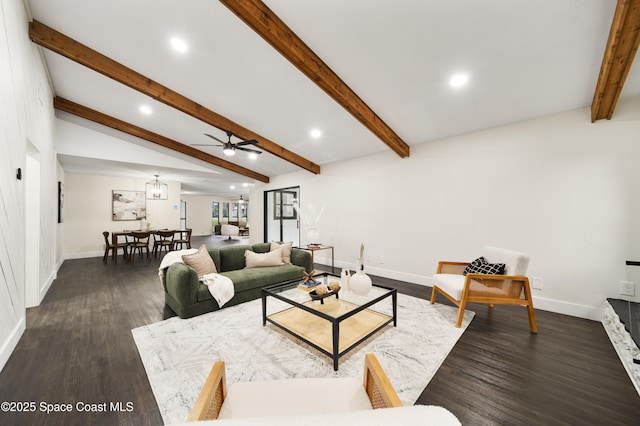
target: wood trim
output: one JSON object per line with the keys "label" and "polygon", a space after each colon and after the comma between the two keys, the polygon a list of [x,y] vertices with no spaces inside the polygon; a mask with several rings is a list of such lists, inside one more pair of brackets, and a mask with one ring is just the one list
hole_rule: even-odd
{"label": "wood trim", "polygon": [[176,141],[99,112],[60,97],[54,97],[54,107],[58,109],[123,132],[198,159],[233,172],[265,183],[269,183],[269,177],[245,168],[236,164],[232,163]]}
{"label": "wood trim", "polygon": [[363,382],[363,386],[371,402],[374,409],[384,408],[401,407],[403,405],[394,388],[376,356],[372,352],[365,354]]}
{"label": "wood trim", "polygon": [[263,137],[219,114],[214,112],[186,97],[121,64],[35,20],[29,23],[29,35],[32,41],[37,44],[117,81],[154,99],[224,131],[230,131],[242,139],[257,139],[257,146],[270,153],[294,164],[315,174],[320,174],[320,167],[312,162]]}
{"label": "wood trim", "polygon": [[601,119],[611,119],[629,71],[632,65],[640,43],[640,0],[618,0],[612,24],[606,49],[604,55],[596,88],[591,108],[591,122]]}
{"label": "wood trim", "polygon": [[315,83],[401,157],[408,157],[410,153],[410,148],[359,96],[290,29],[278,16],[259,0],[220,0],[220,1],[310,79]]}
{"label": "wood trim", "polygon": [[227,394],[226,374],[224,362],[219,361],[214,364],[186,421],[191,422],[203,420],[212,420],[217,419],[223,403],[226,398]]}

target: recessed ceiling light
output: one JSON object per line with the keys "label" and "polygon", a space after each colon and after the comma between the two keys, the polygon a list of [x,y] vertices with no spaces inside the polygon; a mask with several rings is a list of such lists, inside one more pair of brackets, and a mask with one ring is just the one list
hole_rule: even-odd
{"label": "recessed ceiling light", "polygon": [[310,136],[315,139],[317,139],[321,137],[322,136],[322,132],[318,129],[312,129],[310,132]]}
{"label": "recessed ceiling light", "polygon": [[141,105],[139,108],[139,110],[142,114],[146,115],[150,115],[152,112],[151,108],[149,106],[145,105]]}
{"label": "recessed ceiling light", "polygon": [[449,81],[450,85],[453,87],[459,87],[463,86],[468,82],[469,78],[466,74],[455,74]]}
{"label": "recessed ceiling light", "polygon": [[256,160],[258,157],[259,156],[255,153],[249,153],[248,158],[252,160]]}
{"label": "recessed ceiling light", "polygon": [[235,185],[230,185],[230,189],[233,190],[235,190]]}
{"label": "recessed ceiling light", "polygon": [[177,37],[174,37],[170,39],[170,44],[174,50],[175,50],[180,53],[186,53],[188,50],[188,46],[186,42],[184,40]]}

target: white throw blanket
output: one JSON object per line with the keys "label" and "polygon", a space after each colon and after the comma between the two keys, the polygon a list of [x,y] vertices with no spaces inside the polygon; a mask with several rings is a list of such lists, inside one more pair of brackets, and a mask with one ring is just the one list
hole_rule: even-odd
{"label": "white throw blanket", "polygon": [[[235,293],[232,280],[227,277],[214,273],[203,275],[200,279],[208,288],[210,293],[221,307],[231,299]],[[183,250],[173,251],[167,253],[163,258],[159,267],[158,274],[162,285],[163,270],[174,263],[183,263],[182,256],[192,254],[197,252],[197,249],[187,249]]]}
{"label": "white throw blanket", "polygon": [[160,279],[162,285],[163,270],[169,266],[175,263],[183,263],[182,259],[182,255],[187,255],[196,253],[198,249],[185,249],[183,250],[171,251],[166,254],[161,261],[158,272]]}
{"label": "white throw blanket", "polygon": [[235,295],[233,281],[229,278],[216,273],[203,275],[200,280],[208,287],[209,291],[220,307],[221,307],[231,299]]}

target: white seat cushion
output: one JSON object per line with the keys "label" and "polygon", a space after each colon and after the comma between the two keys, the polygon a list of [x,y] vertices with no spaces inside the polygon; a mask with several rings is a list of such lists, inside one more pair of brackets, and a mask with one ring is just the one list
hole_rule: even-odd
{"label": "white seat cushion", "polygon": [[458,274],[435,274],[433,277],[433,283],[443,291],[456,300],[460,300],[461,298],[465,280],[465,276]]}
{"label": "white seat cushion", "polygon": [[217,419],[224,419],[250,417],[314,414],[330,412],[342,412],[366,410],[372,410],[371,404],[364,389],[362,379],[352,378],[299,378],[268,381],[240,382],[229,386],[227,395]]}

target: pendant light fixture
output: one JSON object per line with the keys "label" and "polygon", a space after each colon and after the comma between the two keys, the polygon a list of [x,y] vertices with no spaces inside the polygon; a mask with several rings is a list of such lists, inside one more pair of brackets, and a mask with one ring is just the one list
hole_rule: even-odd
{"label": "pendant light fixture", "polygon": [[159,175],[155,175],[155,180],[146,183],[146,199],[155,200],[168,200],[168,185],[158,180]]}

